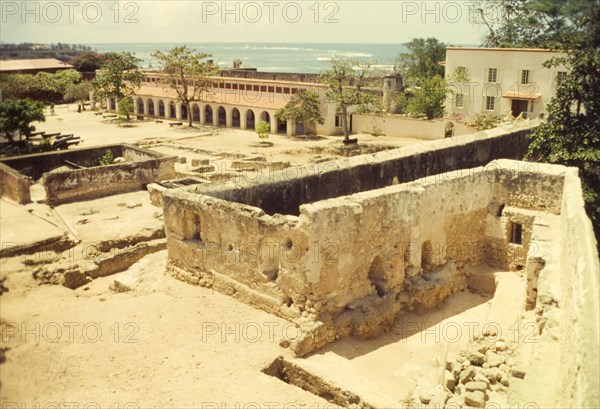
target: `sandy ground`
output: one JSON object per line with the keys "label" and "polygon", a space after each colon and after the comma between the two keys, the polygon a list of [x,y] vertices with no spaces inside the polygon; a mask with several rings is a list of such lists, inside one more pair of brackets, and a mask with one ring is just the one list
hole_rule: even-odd
{"label": "sandy ground", "polygon": [[[280,355],[339,387],[354,392],[377,407],[400,407],[411,391],[434,388],[446,347],[451,355],[458,353],[471,339],[468,323],[500,322],[503,329],[518,321],[524,292],[524,281],[518,274],[497,272],[498,288],[493,299],[465,291],[450,298],[440,308],[425,315],[405,315],[389,333],[371,341],[348,339],[332,344],[304,359],[295,359],[279,343],[285,331],[289,338],[290,323],[216,292],[182,283],[165,274],[166,250],[146,256],[123,273],[100,278],[76,290],[35,283],[25,256],[0,259],[0,276],[7,276],[4,285],[10,289],[0,296],[0,340],[6,360],[0,367],[0,397],[3,407],[78,407],[147,408],[151,407],[238,408],[263,407],[318,408],[335,406],[318,397],[260,371]],[[160,141],[159,152],[213,161],[263,154],[270,161],[310,162],[327,156],[319,151],[341,140],[338,136],[307,141],[278,135],[270,137],[273,147],[261,147],[254,132],[210,128],[180,129],[149,121],[125,129],[89,112],[78,113],[61,105],[37,130],[77,134],[83,138],[82,147],[121,142]],[[114,240],[155,230],[161,223],[160,209],[150,206],[146,191],[104,199],[58,206],[54,214],[38,203],[21,209],[10,203],[0,203],[2,243],[27,235],[37,236],[72,232],[82,241]],[[359,135],[360,141],[400,146],[423,141]],[[132,291],[119,293],[110,289],[115,279],[131,284]],[[457,327],[462,330],[460,337],[449,340],[447,331]],[[190,164],[182,164],[178,170],[184,171]]]}

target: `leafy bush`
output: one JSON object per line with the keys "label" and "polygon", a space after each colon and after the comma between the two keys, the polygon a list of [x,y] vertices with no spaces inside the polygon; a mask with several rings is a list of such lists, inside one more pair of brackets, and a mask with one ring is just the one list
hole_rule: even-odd
{"label": "leafy bush", "polygon": [[467,126],[472,127],[480,131],[490,129],[495,127],[502,122],[502,117],[499,115],[482,113],[480,112],[473,116],[466,124]]}
{"label": "leafy bush", "polygon": [[269,138],[270,124],[265,121],[261,119],[257,124],[256,127],[256,132],[259,138],[263,141],[264,141]]}
{"label": "leafy bush", "polygon": [[98,159],[98,163],[100,166],[104,166],[113,164],[114,158],[111,150],[107,149],[102,156]]}

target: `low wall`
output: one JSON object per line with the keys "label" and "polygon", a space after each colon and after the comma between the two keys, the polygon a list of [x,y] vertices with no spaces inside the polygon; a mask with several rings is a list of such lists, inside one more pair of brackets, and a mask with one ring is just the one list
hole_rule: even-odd
{"label": "low wall", "polygon": [[43,177],[43,182],[46,192],[48,203],[57,204],[77,200],[86,200],[128,192],[144,189],[149,183],[176,178],[174,167],[177,158],[128,147],[124,147],[121,153],[124,158],[134,162],[129,162],[67,171],[46,173]]}
{"label": "low wall", "polygon": [[98,161],[104,154],[106,150],[110,150],[114,158],[122,157],[126,146],[130,149],[140,149],[132,146],[118,144],[120,145],[111,145],[88,148],[80,148],[49,152],[37,154],[24,155],[15,157],[11,157],[0,160],[4,164],[14,169],[21,174],[29,176],[34,180],[38,180],[45,173],[66,165],[65,160],[85,167],[91,167],[98,166]]}
{"label": "low wall", "polygon": [[353,114],[353,133],[372,133],[377,129],[382,134],[388,136],[407,138],[415,138],[428,140],[445,139],[446,125],[451,122],[454,126],[454,136],[469,134],[477,131],[468,127],[463,123],[455,120],[445,119],[427,120],[417,119],[396,115],[383,115]]}
{"label": "low wall", "polygon": [[17,172],[17,171],[6,165],[0,162],[0,196],[5,196],[21,204],[25,204],[31,202],[30,191],[30,187],[33,181],[28,177]]}
{"label": "low wall", "polygon": [[598,388],[600,381],[600,361],[598,344],[600,346],[600,291],[599,287],[600,269],[596,241],[591,223],[585,212],[581,183],[574,169],[566,176],[564,197],[562,203],[562,211],[561,270],[566,274],[562,282],[564,298],[561,306],[564,310],[564,322],[572,323],[562,333],[563,356],[561,368],[563,390],[567,393],[563,403],[564,407],[595,408],[600,407],[600,392]]}
{"label": "low wall", "polygon": [[313,166],[291,167],[278,172],[264,170],[252,173],[251,177],[234,182],[228,182],[224,186],[204,185],[197,188],[196,192],[261,208],[268,214],[281,214],[298,215],[300,204],[381,188],[396,183],[408,182],[424,177],[486,165],[493,160],[502,158],[521,159],[526,152],[532,124],[525,126],[511,126],[503,129],[499,128],[483,132],[415,145],[393,150],[317,164]]}
{"label": "low wall", "polygon": [[[10,169],[7,187],[13,186],[9,190],[16,193],[15,183],[20,182],[21,190],[25,189],[25,180],[43,178],[48,203],[57,204],[77,200],[85,200],[143,189],[149,183],[176,178],[174,167],[177,158],[125,144],[76,149],[8,158],[1,161],[3,169]],[[114,158],[122,157],[126,162],[116,164],[100,166],[98,160],[109,150]],[[82,169],[60,169],[74,164]],[[29,194],[28,190],[20,194],[22,201]]]}

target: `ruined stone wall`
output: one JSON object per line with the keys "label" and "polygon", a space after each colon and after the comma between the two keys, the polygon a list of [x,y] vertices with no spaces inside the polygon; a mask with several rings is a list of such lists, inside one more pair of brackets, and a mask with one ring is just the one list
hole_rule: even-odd
{"label": "ruined stone wall", "polygon": [[600,383],[600,360],[598,348],[600,344],[600,292],[599,288],[600,272],[597,247],[591,223],[585,212],[580,180],[577,176],[575,169],[566,174],[562,206],[561,268],[568,275],[563,282],[571,289],[564,291],[571,295],[565,304],[567,311],[566,319],[574,323],[575,328],[568,328],[565,334],[571,339],[572,350],[566,352],[566,363],[570,370],[565,375],[564,383],[569,391],[568,403],[572,407],[600,407],[600,392],[597,387]]}
{"label": "ruined stone wall", "polygon": [[31,202],[30,191],[30,187],[32,182],[30,178],[21,174],[14,169],[0,162],[0,196],[5,196],[21,204],[25,204]]}
{"label": "ruined stone wall", "polygon": [[[532,241],[526,264],[528,287],[527,309],[532,310],[537,330],[532,336],[536,338],[519,346],[526,370],[522,385],[510,391],[509,407],[528,402],[534,402],[540,407],[596,408],[600,406],[598,386],[600,382],[599,331],[599,282],[600,270],[597,250],[591,223],[585,212],[580,181],[577,175],[577,169],[560,166],[539,165],[541,170],[550,175],[560,175],[564,180],[559,213],[539,212],[532,229]],[[547,384],[560,385],[560,388],[548,388]]]}
{"label": "ruined stone wall", "polygon": [[52,204],[64,203],[75,200],[88,200],[101,197],[144,189],[147,183],[176,178],[174,167],[177,158],[167,156],[139,161],[80,169],[47,173],[43,177],[43,182],[48,202]]}
{"label": "ruined stone wall", "polygon": [[570,169],[565,176],[565,187],[562,205],[561,221],[562,229],[561,252],[560,256],[562,276],[562,299],[559,305],[565,314],[560,317],[562,326],[560,337],[562,352],[561,372],[564,376],[561,380],[565,394],[562,406],[567,407],[593,408],[600,407],[600,392],[598,388],[600,381],[600,361],[598,345],[600,344],[599,328],[600,318],[600,291],[599,287],[600,271],[596,242],[591,223],[585,212],[580,180],[575,169]]}
{"label": "ruined stone wall", "polygon": [[85,167],[90,167],[97,166],[99,158],[108,150],[110,150],[114,158],[123,156],[124,149],[139,149],[132,146],[124,145],[108,145],[91,148],[82,148],[36,154],[26,155],[4,159],[0,161],[22,174],[30,177],[34,180],[38,180],[45,173],[66,165],[65,160]]}
{"label": "ruined stone wall", "polygon": [[191,283],[209,287],[298,323],[307,334],[294,347],[299,355],[314,350],[339,337],[351,335],[374,336],[386,330],[401,310],[426,310],[434,307],[452,293],[466,288],[465,268],[482,262],[486,214],[493,190],[485,170],[478,168],[471,173],[439,180],[420,181],[302,205],[299,216],[268,215],[258,208],[182,190],[166,191],[162,197],[170,267],[177,277]]}
{"label": "ruined stone wall", "polygon": [[[176,158],[125,144],[120,144],[28,155],[5,159],[0,162],[5,170],[13,168],[11,172],[6,171],[7,177],[3,177],[7,189],[14,195],[21,189],[20,197],[27,199],[29,194],[29,185],[25,186],[25,182],[31,179],[36,180],[43,177],[43,182],[46,192],[48,202],[52,204],[62,203],[74,200],[85,200],[142,189],[149,183],[176,178],[174,167]],[[109,150],[114,158],[122,157],[126,162],[111,165],[99,166],[99,160]]]}
{"label": "ruined stone wall", "polygon": [[[490,224],[495,227],[499,201],[504,203],[504,217],[523,221],[523,238],[518,248],[527,249],[534,216],[526,206],[559,210],[562,193],[557,186],[548,190],[546,183],[561,185],[562,175],[549,173],[548,180],[534,171],[523,170],[527,163],[500,159],[485,167],[431,177],[404,184],[300,205],[299,216],[278,214],[271,216],[258,207],[239,203],[233,190],[223,187],[223,191],[210,190],[211,196],[199,194],[192,189],[165,191],[163,198],[169,264],[175,275],[191,283],[207,286],[298,323],[309,334],[294,346],[296,353],[301,354],[314,350],[338,338],[350,335],[373,336],[386,330],[400,311],[424,311],[435,307],[449,295],[466,287],[469,267],[498,260],[489,258]],[[527,251],[517,253],[506,243],[500,250],[504,252],[503,261],[524,267]],[[496,186],[508,182],[515,186],[531,186],[521,197]],[[285,189],[280,189],[280,201],[286,200]],[[237,191],[244,199],[247,192]]]}
{"label": "ruined stone wall", "polygon": [[542,164],[500,160],[496,162],[500,167],[493,175],[494,188],[492,201],[490,205],[486,231],[485,256],[489,264],[513,271],[525,268],[530,247],[531,236],[536,213],[540,211],[559,215],[563,199],[564,167],[549,167]]}
{"label": "ruined stone wall", "polygon": [[228,183],[226,187],[206,185],[198,188],[195,192],[259,207],[269,214],[283,214],[298,215],[300,204],[381,188],[396,183],[405,183],[421,178],[453,171],[460,174],[460,169],[468,169],[485,165],[491,161],[498,158],[519,159],[525,154],[528,144],[527,136],[533,124],[526,124],[519,127],[515,126],[504,129],[498,129],[436,141],[429,142],[425,145],[412,145],[404,148],[382,152],[373,155],[348,158],[308,166],[287,168],[279,172],[264,171],[253,175],[251,180],[241,180],[236,183]]}

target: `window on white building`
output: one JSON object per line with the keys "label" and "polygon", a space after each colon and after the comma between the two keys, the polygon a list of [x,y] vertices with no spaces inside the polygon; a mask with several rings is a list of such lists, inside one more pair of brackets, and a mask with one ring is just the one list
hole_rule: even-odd
{"label": "window on white building", "polygon": [[495,109],[495,104],[496,100],[495,97],[489,96],[487,97],[486,98],[486,105],[485,109],[489,111],[494,111]]}
{"label": "window on white building", "polygon": [[497,68],[490,68],[488,69],[487,78],[487,82],[492,83],[496,83],[497,81]]}
{"label": "window on white building", "polygon": [[522,70],[521,73],[521,78],[520,83],[523,84],[529,84],[530,78],[530,70]]}
{"label": "window on white building", "polygon": [[456,94],[455,103],[455,107],[458,108],[463,108],[464,106],[464,94],[460,93],[461,94]]}
{"label": "window on white building", "polygon": [[558,87],[566,80],[567,76],[567,72],[563,71],[559,71],[558,73],[557,71],[556,82],[556,86]]}
{"label": "window on white building", "polygon": [[335,127],[342,127],[342,117],[340,115],[336,115],[335,118]]}

